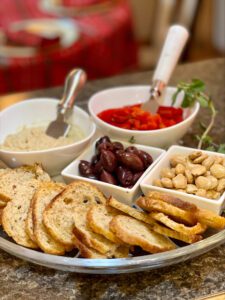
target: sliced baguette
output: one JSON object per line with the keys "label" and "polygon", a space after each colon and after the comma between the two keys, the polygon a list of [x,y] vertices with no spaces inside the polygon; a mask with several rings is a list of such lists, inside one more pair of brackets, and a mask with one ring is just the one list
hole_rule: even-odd
{"label": "sliced baguette", "polygon": [[96,250],[102,254],[105,254],[108,258],[117,257],[127,257],[129,252],[129,248],[125,246],[120,248],[119,252],[118,250],[119,244],[114,243],[110,241],[101,235],[94,233],[88,225],[87,220],[87,214],[90,208],[90,207],[81,204],[77,206],[74,210],[73,214],[74,222],[74,229],[73,231],[76,237],[84,244],[88,247],[92,248]]}
{"label": "sliced baguette", "polygon": [[101,235],[102,235],[109,240],[115,243],[121,244],[125,244],[123,242],[116,237],[114,233],[110,230],[109,225],[113,217],[121,213],[117,210],[109,206],[103,205],[94,205],[94,206],[90,208],[87,214],[87,222],[92,231]]}
{"label": "sliced baguette", "polygon": [[105,204],[106,199],[102,193],[94,186],[88,183],[80,181],[76,181],[68,185],[65,190],[50,203],[47,207],[44,212],[43,219],[44,223],[52,237],[60,243],[67,247],[74,246],[73,239],[73,226],[74,228],[73,212],[74,208],[81,204],[88,206],[93,204],[100,203]]}
{"label": "sliced baguette", "polygon": [[77,238],[75,234],[74,234],[73,238],[73,242],[75,246],[79,251],[80,252],[80,256],[83,258],[101,259],[103,259],[107,258],[107,256],[99,252],[92,248],[88,247],[84,244]]}
{"label": "sliced baguette", "polygon": [[36,239],[34,234],[33,221],[32,213],[33,209],[32,206],[33,208],[33,197],[30,204],[30,206],[27,216],[25,223],[25,229],[28,235],[33,242],[36,243]]}
{"label": "sliced baguette", "polygon": [[43,223],[43,213],[48,204],[60,193],[62,192],[65,187],[63,184],[51,182],[45,182],[47,183],[42,183],[36,192],[33,198],[32,203],[32,210],[33,230],[36,242],[41,249],[46,253],[57,255],[63,255],[65,252],[65,248],[62,244],[58,242],[50,235],[46,229],[45,225]]}
{"label": "sliced baguette", "polygon": [[12,237],[14,241],[20,245],[30,248],[38,248],[36,244],[30,239],[26,231],[26,220],[32,198],[34,194],[40,183],[37,179],[31,179],[27,180],[20,184],[20,188],[16,190],[16,192],[12,200],[9,202],[7,204],[3,211],[2,218],[2,223],[4,231],[11,237]]}
{"label": "sliced baguette", "polygon": [[149,224],[152,225],[156,224],[155,223],[154,219],[148,214],[144,212],[138,211],[138,210],[120,202],[115,199],[116,198],[110,197],[107,202],[107,206],[108,205],[124,213],[129,215],[134,218]]}
{"label": "sliced baguette", "polygon": [[149,198],[150,197],[140,197],[136,202],[138,206],[147,211],[151,212],[155,211],[164,213],[165,214],[170,216],[177,221],[188,225],[194,225],[198,222],[197,221],[195,214],[193,211],[181,209],[180,207],[174,205],[162,200]]}
{"label": "sliced baguette", "polygon": [[118,237],[125,243],[132,245],[140,246],[144,250],[151,253],[155,253],[167,251],[174,249],[176,247],[174,243],[172,243],[169,239],[164,236],[152,231],[150,226],[140,221],[128,216],[119,215],[114,217],[110,224],[110,228],[116,235]]}
{"label": "sliced baguette", "polygon": [[0,200],[4,202],[7,202],[13,199],[15,194],[19,193],[20,187],[26,181],[33,180],[31,179],[36,179],[39,181],[50,181],[50,178],[48,174],[44,171],[43,170],[39,164],[35,164],[34,166],[23,166],[18,168],[12,169],[4,173],[0,176]]}
{"label": "sliced baguette", "polygon": [[186,243],[191,244],[199,241],[202,240],[202,236],[201,235],[191,234],[186,234],[179,232],[173,230],[169,228],[162,225],[157,224],[153,226],[153,230],[158,233],[169,237],[174,239],[182,241]]}

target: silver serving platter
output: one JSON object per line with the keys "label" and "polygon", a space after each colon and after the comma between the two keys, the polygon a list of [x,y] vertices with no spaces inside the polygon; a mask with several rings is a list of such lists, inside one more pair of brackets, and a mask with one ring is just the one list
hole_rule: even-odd
{"label": "silver serving platter", "polygon": [[40,252],[36,250],[31,250],[18,245],[11,241],[5,234],[1,228],[0,231],[0,248],[12,255],[35,264],[59,270],[81,273],[96,274],[116,274],[136,272],[159,268],[179,263],[203,254],[220,245],[225,242],[225,229],[208,237],[201,241],[191,245],[185,246],[169,251],[157,254],[152,254],[134,257],[131,257],[119,259],[89,259],[73,257],[51,255]]}

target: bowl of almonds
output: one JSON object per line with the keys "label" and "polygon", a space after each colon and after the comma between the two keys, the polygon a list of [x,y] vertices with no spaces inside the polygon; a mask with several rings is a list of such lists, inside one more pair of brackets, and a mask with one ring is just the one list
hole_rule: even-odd
{"label": "bowl of almonds", "polygon": [[225,155],[220,153],[200,150],[178,146],[172,146],[161,160],[148,174],[141,183],[141,188],[144,194],[146,194],[150,191],[154,190],[159,191],[163,191],[183,199],[189,202],[194,203],[203,208],[208,209],[220,214],[224,207],[225,197]]}

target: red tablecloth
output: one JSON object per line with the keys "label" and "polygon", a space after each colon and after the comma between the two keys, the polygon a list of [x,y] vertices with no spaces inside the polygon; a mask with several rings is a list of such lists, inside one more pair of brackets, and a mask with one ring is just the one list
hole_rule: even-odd
{"label": "red tablecloth", "polygon": [[[81,34],[79,40],[68,48],[60,49],[49,52],[40,53],[32,57],[15,58],[13,57],[4,57],[0,52],[0,93],[6,93],[16,91],[22,91],[49,87],[63,84],[66,75],[73,67],[82,67],[87,71],[89,79],[108,76],[120,73],[136,65],[136,45],[133,38],[131,12],[127,1],[120,1],[108,10],[98,14],[82,15],[75,17],[76,21],[81,27]],[[40,9],[39,0],[0,0],[0,29],[7,32],[9,25],[16,21],[25,19],[56,18],[57,17]],[[90,31],[84,29],[86,28],[92,29]]]}

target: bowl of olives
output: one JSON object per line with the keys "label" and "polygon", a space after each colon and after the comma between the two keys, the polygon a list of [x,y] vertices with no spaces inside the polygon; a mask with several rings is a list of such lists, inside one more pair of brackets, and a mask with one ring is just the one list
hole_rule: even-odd
{"label": "bowl of olives", "polygon": [[90,182],[99,187],[106,196],[112,196],[119,199],[124,202],[131,204],[136,197],[141,194],[140,183],[147,174],[154,166],[165,152],[164,150],[153,147],[112,140],[107,136],[103,136],[92,143],[92,145],[74,161],[62,171],[62,175],[65,181],[69,183],[75,180],[81,180]]}

